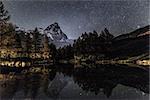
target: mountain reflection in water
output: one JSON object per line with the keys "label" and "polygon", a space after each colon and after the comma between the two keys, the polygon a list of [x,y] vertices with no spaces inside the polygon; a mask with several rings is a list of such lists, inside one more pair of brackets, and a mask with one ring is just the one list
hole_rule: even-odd
{"label": "mountain reflection in water", "polygon": [[44,69],[49,71],[46,72],[48,73],[40,72],[34,73],[29,72],[10,74],[5,74],[7,73],[0,74],[0,95],[1,99],[25,99],[44,99],[42,100],[49,99],[93,99],[127,99],[139,99],[148,100],[149,92],[149,72],[150,71],[139,68],[130,67],[123,65],[89,65],[89,67],[85,66],[75,68],[74,65],[71,65],[68,64],[64,65],[58,65],[54,67],[50,70],[51,69]]}

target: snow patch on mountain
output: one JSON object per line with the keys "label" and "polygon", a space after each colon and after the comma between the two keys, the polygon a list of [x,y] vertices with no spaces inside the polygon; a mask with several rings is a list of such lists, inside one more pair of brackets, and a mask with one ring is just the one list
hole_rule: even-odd
{"label": "snow patch on mountain", "polygon": [[62,47],[66,45],[70,45],[71,44],[72,45],[74,40],[70,39],[68,39],[67,35],[62,31],[58,23],[56,21],[55,23],[50,25],[43,30],[43,33],[46,34],[49,38],[50,43],[51,43],[55,44],[57,48]]}
{"label": "snow patch on mountain", "polygon": [[49,25],[45,30],[44,28],[44,33],[48,35],[47,36],[51,38],[52,40],[57,41],[64,40],[68,39],[67,35],[63,32],[58,24],[59,23],[54,22],[56,23]]}
{"label": "snow patch on mountain", "polygon": [[[63,47],[67,45],[72,45],[74,41],[73,39],[68,39],[67,35],[63,32],[58,24],[59,23],[54,22],[56,23],[52,24],[45,28],[41,28],[39,27],[37,28],[39,33],[41,34],[40,37],[41,43],[43,43],[45,34],[47,37],[49,37],[49,44],[53,43],[56,47],[56,48]],[[33,34],[31,34],[35,31],[33,30],[26,30],[23,28],[18,27],[15,31],[18,33],[21,39],[21,40],[25,41],[24,38],[25,40],[25,35],[27,35],[27,33],[32,33],[30,34],[29,34],[31,39],[32,37],[33,39]],[[23,36],[22,32],[26,32],[25,33]]]}

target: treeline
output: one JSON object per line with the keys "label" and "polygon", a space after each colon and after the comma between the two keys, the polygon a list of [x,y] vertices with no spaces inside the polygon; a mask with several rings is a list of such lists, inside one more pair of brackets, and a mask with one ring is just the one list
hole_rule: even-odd
{"label": "treeline", "polygon": [[109,32],[107,28],[106,28],[100,33],[98,33],[95,31],[87,33],[86,32],[81,35],[77,40],[76,39],[71,47],[71,45],[63,47],[58,49],[59,51],[59,55],[62,55],[58,58],[61,59],[77,59],[75,58],[84,60],[83,59],[88,61],[89,60],[93,60],[93,61],[97,60],[108,59],[130,59],[128,58],[133,57],[135,58],[141,55],[146,55],[145,59],[146,58],[148,58],[149,42],[149,36],[148,34],[140,36],[138,35],[134,35],[138,33],[143,34],[147,33],[149,30],[149,26],[146,26],[146,28],[144,27],[145,28],[136,29],[139,31],[135,31],[134,34],[131,32],[133,34],[127,33],[131,36],[129,37],[125,37],[124,35],[119,39],[115,37]]}
{"label": "treeline", "polygon": [[112,40],[114,36],[111,34],[110,33],[106,27],[104,30],[104,31],[101,32],[101,34],[99,34],[95,31],[88,33],[86,33],[86,32],[79,37],[75,42],[73,45],[75,51],[75,55],[82,55],[80,54],[87,55],[85,54],[91,55],[89,54],[93,55],[102,54],[107,54],[109,50],[109,46],[111,45],[112,41]]}
{"label": "treeline", "polygon": [[26,32],[27,31],[21,30],[16,26],[9,22],[10,16],[8,13],[8,11],[4,9],[4,6],[2,2],[0,2],[0,40],[1,38],[0,45],[0,49],[7,48],[7,50],[11,48],[11,49],[8,53],[3,52],[5,56],[6,53],[8,57],[9,56],[10,56],[9,52],[10,52],[17,48],[20,50],[15,52],[22,54],[19,56],[24,57],[30,57],[32,56],[36,58],[36,57],[41,58],[39,55],[42,55],[42,60],[44,58],[48,58],[48,56],[51,56],[53,60],[58,61],[63,59],[64,60],[76,59],[76,57],[86,59],[94,60],[99,59],[97,60],[104,59],[109,59],[112,57],[127,56],[125,57],[139,55],[143,53],[147,53],[148,52],[149,42],[148,43],[149,38],[150,37],[146,36],[131,38],[127,38],[124,40],[118,40],[116,41],[115,37],[109,32],[107,28],[105,28],[100,34],[95,31],[87,33],[86,32],[82,34],[79,38],[74,41],[73,45],[68,45],[61,48],[56,49],[55,45],[50,43],[49,38],[46,34],[41,34],[38,29],[39,28],[35,28],[34,30]]}
{"label": "treeline", "polygon": [[23,57],[32,58],[38,58],[45,59],[49,58],[54,59],[54,58],[56,54],[56,49],[55,45],[49,43],[49,39],[46,35],[42,35],[39,31],[38,28],[36,28],[33,30],[27,32],[23,30],[19,29],[20,28],[15,25],[13,25],[10,21],[10,16],[7,10],[6,11],[2,2],[0,2],[0,51],[1,49],[0,56],[2,58],[25,58]]}
{"label": "treeline", "polygon": [[109,56],[110,52],[110,47],[111,47],[114,36],[111,34],[110,33],[106,27],[101,33],[102,34],[99,34],[95,31],[87,33],[86,32],[81,35],[77,40],[75,40],[72,46],[70,45],[62,47],[64,48],[59,48],[58,51],[58,55],[60,55],[59,59],[71,59],[75,57],[73,56],[80,56],[87,57],[91,56],[95,57],[99,57],[103,58]]}
{"label": "treeline", "polygon": [[[12,47],[21,49],[21,52],[19,51],[22,55],[20,56],[30,57],[31,55],[31,53],[40,53],[44,51],[45,52],[49,52],[49,55],[52,55],[54,59],[58,60],[63,59],[72,59],[75,57],[73,56],[78,56],[83,55],[81,56],[97,55],[102,56],[109,55],[110,48],[109,47],[111,46],[112,40],[114,37],[113,35],[109,33],[108,29],[105,28],[104,31],[101,32],[101,34],[99,34],[95,31],[88,33],[85,32],[85,33],[80,36],[77,40],[75,40],[73,45],[64,46],[63,48],[56,49],[55,45],[51,44],[50,45],[49,38],[45,35],[41,34],[38,30],[38,28],[35,28],[34,30],[27,32],[22,30],[18,30],[16,26],[10,23],[9,24],[10,14],[9,16],[7,9],[6,11],[2,2],[0,2],[0,15],[1,27],[0,29],[2,41],[1,40],[1,45],[4,46],[12,48]],[[5,35],[12,38],[10,38],[4,37],[3,35]],[[38,54],[33,54],[36,56],[38,56]],[[7,42],[7,43],[4,42],[8,41]]]}
{"label": "treeline", "polygon": [[7,58],[12,57],[10,58],[20,57],[25,58],[23,57],[32,58],[39,58],[44,59],[52,57],[53,60],[56,54],[56,48],[54,44],[50,44],[49,42],[49,38],[47,36],[40,33],[36,27],[33,31],[28,32],[21,30],[17,30],[17,28],[13,25],[9,23],[6,22],[6,23],[1,26],[5,26],[5,28],[0,29],[0,34],[1,42],[0,40],[1,47],[0,47],[2,50],[0,51],[4,51],[6,52],[1,52],[1,57],[3,58]]}

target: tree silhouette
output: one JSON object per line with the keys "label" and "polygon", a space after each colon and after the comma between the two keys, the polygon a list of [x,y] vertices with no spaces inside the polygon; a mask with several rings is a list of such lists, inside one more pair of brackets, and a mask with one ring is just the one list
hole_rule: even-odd
{"label": "tree silhouette", "polygon": [[2,1],[0,1],[0,20],[3,21],[9,21],[10,17],[10,15],[8,15],[8,11],[6,9],[5,11],[4,5]]}
{"label": "tree silhouette", "polygon": [[104,31],[102,31],[100,35],[94,30],[93,32],[86,33],[86,32],[79,37],[74,43],[73,45],[74,53],[74,54],[78,56],[78,55],[80,56],[81,55],[85,56],[86,55],[90,56],[91,55],[97,56],[103,54],[103,55],[107,55],[108,57],[109,53],[110,47],[112,43],[112,41],[114,37],[112,34],[111,35],[107,28],[105,28]]}
{"label": "tree silhouette", "polygon": [[[56,49],[54,45],[53,47],[50,43],[49,45],[49,39],[46,34],[45,36],[44,34],[44,40],[43,47],[44,45],[43,50],[44,59],[47,59],[51,57],[49,56],[54,56],[55,54],[55,52],[53,52],[57,50]],[[54,50],[54,49],[55,49],[56,50]],[[54,54],[53,55],[53,53],[54,53]]]}
{"label": "tree silhouette", "polygon": [[40,52],[41,46],[41,35],[36,27],[35,29],[32,34],[33,34],[33,41],[32,39],[33,43],[33,49],[34,53],[36,53]]}
{"label": "tree silhouette", "polygon": [[28,33],[26,34],[26,38],[25,42],[26,48],[25,52],[27,53],[27,56],[29,59],[31,51],[32,47],[32,38],[29,36],[32,34]]}
{"label": "tree silhouette", "polygon": [[50,54],[52,55],[52,59],[55,61],[56,54],[57,52],[56,47],[52,42],[49,46],[50,50]]}

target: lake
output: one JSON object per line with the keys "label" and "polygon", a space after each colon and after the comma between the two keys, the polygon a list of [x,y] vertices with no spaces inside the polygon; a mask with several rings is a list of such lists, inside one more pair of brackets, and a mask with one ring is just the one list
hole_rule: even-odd
{"label": "lake", "polygon": [[94,65],[96,64],[82,65],[61,64],[59,65],[44,67],[41,66],[36,72],[35,70],[37,69],[26,69],[19,71],[16,69],[10,73],[9,72],[5,70],[6,71],[1,70],[0,79],[0,94],[1,100],[9,100],[7,99],[20,100],[24,99],[28,100],[30,99],[39,100],[74,100],[108,100],[112,100],[116,99],[121,100],[148,100],[149,98],[149,68],[145,69],[136,67],[132,67],[125,65]]}

